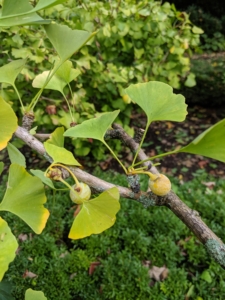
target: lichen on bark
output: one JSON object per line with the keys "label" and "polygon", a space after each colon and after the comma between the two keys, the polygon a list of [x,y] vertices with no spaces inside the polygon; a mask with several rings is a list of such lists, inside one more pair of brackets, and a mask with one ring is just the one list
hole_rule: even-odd
{"label": "lichen on bark", "polygon": [[216,240],[212,239],[209,239],[205,244],[205,246],[209,254],[225,269],[225,245],[220,243]]}

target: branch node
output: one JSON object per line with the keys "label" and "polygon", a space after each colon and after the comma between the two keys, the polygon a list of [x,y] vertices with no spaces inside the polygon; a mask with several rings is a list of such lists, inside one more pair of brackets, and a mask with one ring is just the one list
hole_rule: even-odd
{"label": "branch node", "polygon": [[144,129],[140,128],[136,128],[135,131],[134,140],[136,143],[140,143],[142,139],[144,133]]}
{"label": "branch node", "polygon": [[28,112],[26,113],[25,113],[22,119],[22,126],[25,130],[29,131],[31,128],[34,121],[34,119],[35,117],[33,112]]}
{"label": "branch node", "polygon": [[128,175],[127,178],[128,183],[130,188],[131,188],[132,192],[137,193],[141,192],[140,191],[140,177],[137,175]]}

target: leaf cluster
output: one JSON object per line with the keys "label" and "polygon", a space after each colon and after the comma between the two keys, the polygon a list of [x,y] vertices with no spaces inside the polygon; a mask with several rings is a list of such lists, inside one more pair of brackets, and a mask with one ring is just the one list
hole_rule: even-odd
{"label": "leaf cluster", "polygon": [[187,103],[191,105],[195,104],[207,107],[215,107],[219,106],[224,105],[225,87],[225,76],[224,72],[225,64],[225,60],[224,55],[217,55],[215,54],[211,56],[205,56],[199,57],[193,60],[191,66],[192,70],[196,75],[196,79],[197,85],[191,88],[183,88],[182,92],[185,96],[187,100]]}

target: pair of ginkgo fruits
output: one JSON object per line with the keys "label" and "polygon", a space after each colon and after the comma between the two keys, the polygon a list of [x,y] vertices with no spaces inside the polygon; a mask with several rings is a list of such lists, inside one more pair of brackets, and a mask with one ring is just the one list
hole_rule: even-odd
{"label": "pair of ginkgo fruits", "polygon": [[[171,189],[171,183],[169,179],[165,175],[161,174],[157,174],[157,175],[150,173],[148,174],[150,178],[149,183],[149,187],[153,193],[159,196],[164,196],[168,194]],[[90,188],[87,184],[80,182],[80,184],[78,188],[76,184],[72,186],[73,190],[70,190],[70,196],[71,200],[77,204],[81,204],[84,202],[89,200],[91,196],[91,192]]]}

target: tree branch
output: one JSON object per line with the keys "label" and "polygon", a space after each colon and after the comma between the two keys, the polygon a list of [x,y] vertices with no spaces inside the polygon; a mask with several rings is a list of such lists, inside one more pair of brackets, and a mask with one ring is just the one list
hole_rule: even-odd
{"label": "tree branch", "polygon": [[[183,202],[180,199],[173,191],[169,192],[166,196],[161,197],[156,195],[151,192],[143,192],[135,193],[130,189],[125,187],[117,186],[122,197],[140,202],[144,207],[155,206],[166,206],[189,228],[206,248],[209,254],[225,269],[225,246],[221,240],[215,235],[201,219],[198,212],[191,209]],[[76,167],[70,167],[72,171],[79,180],[86,183],[94,190],[98,192],[101,192],[115,186],[115,185],[100,179]],[[22,140],[29,146],[40,154],[44,156],[47,161],[52,162],[51,158],[45,151],[43,144],[33,136],[26,130],[19,126],[14,135]],[[126,145],[134,151],[138,148],[138,144],[126,133],[120,125],[114,124],[113,127],[114,129],[107,132],[106,136],[121,139],[124,143]],[[148,168],[154,173],[158,173],[157,169],[149,162],[146,162]],[[142,149],[138,156],[138,160],[145,160],[147,157]]]}

